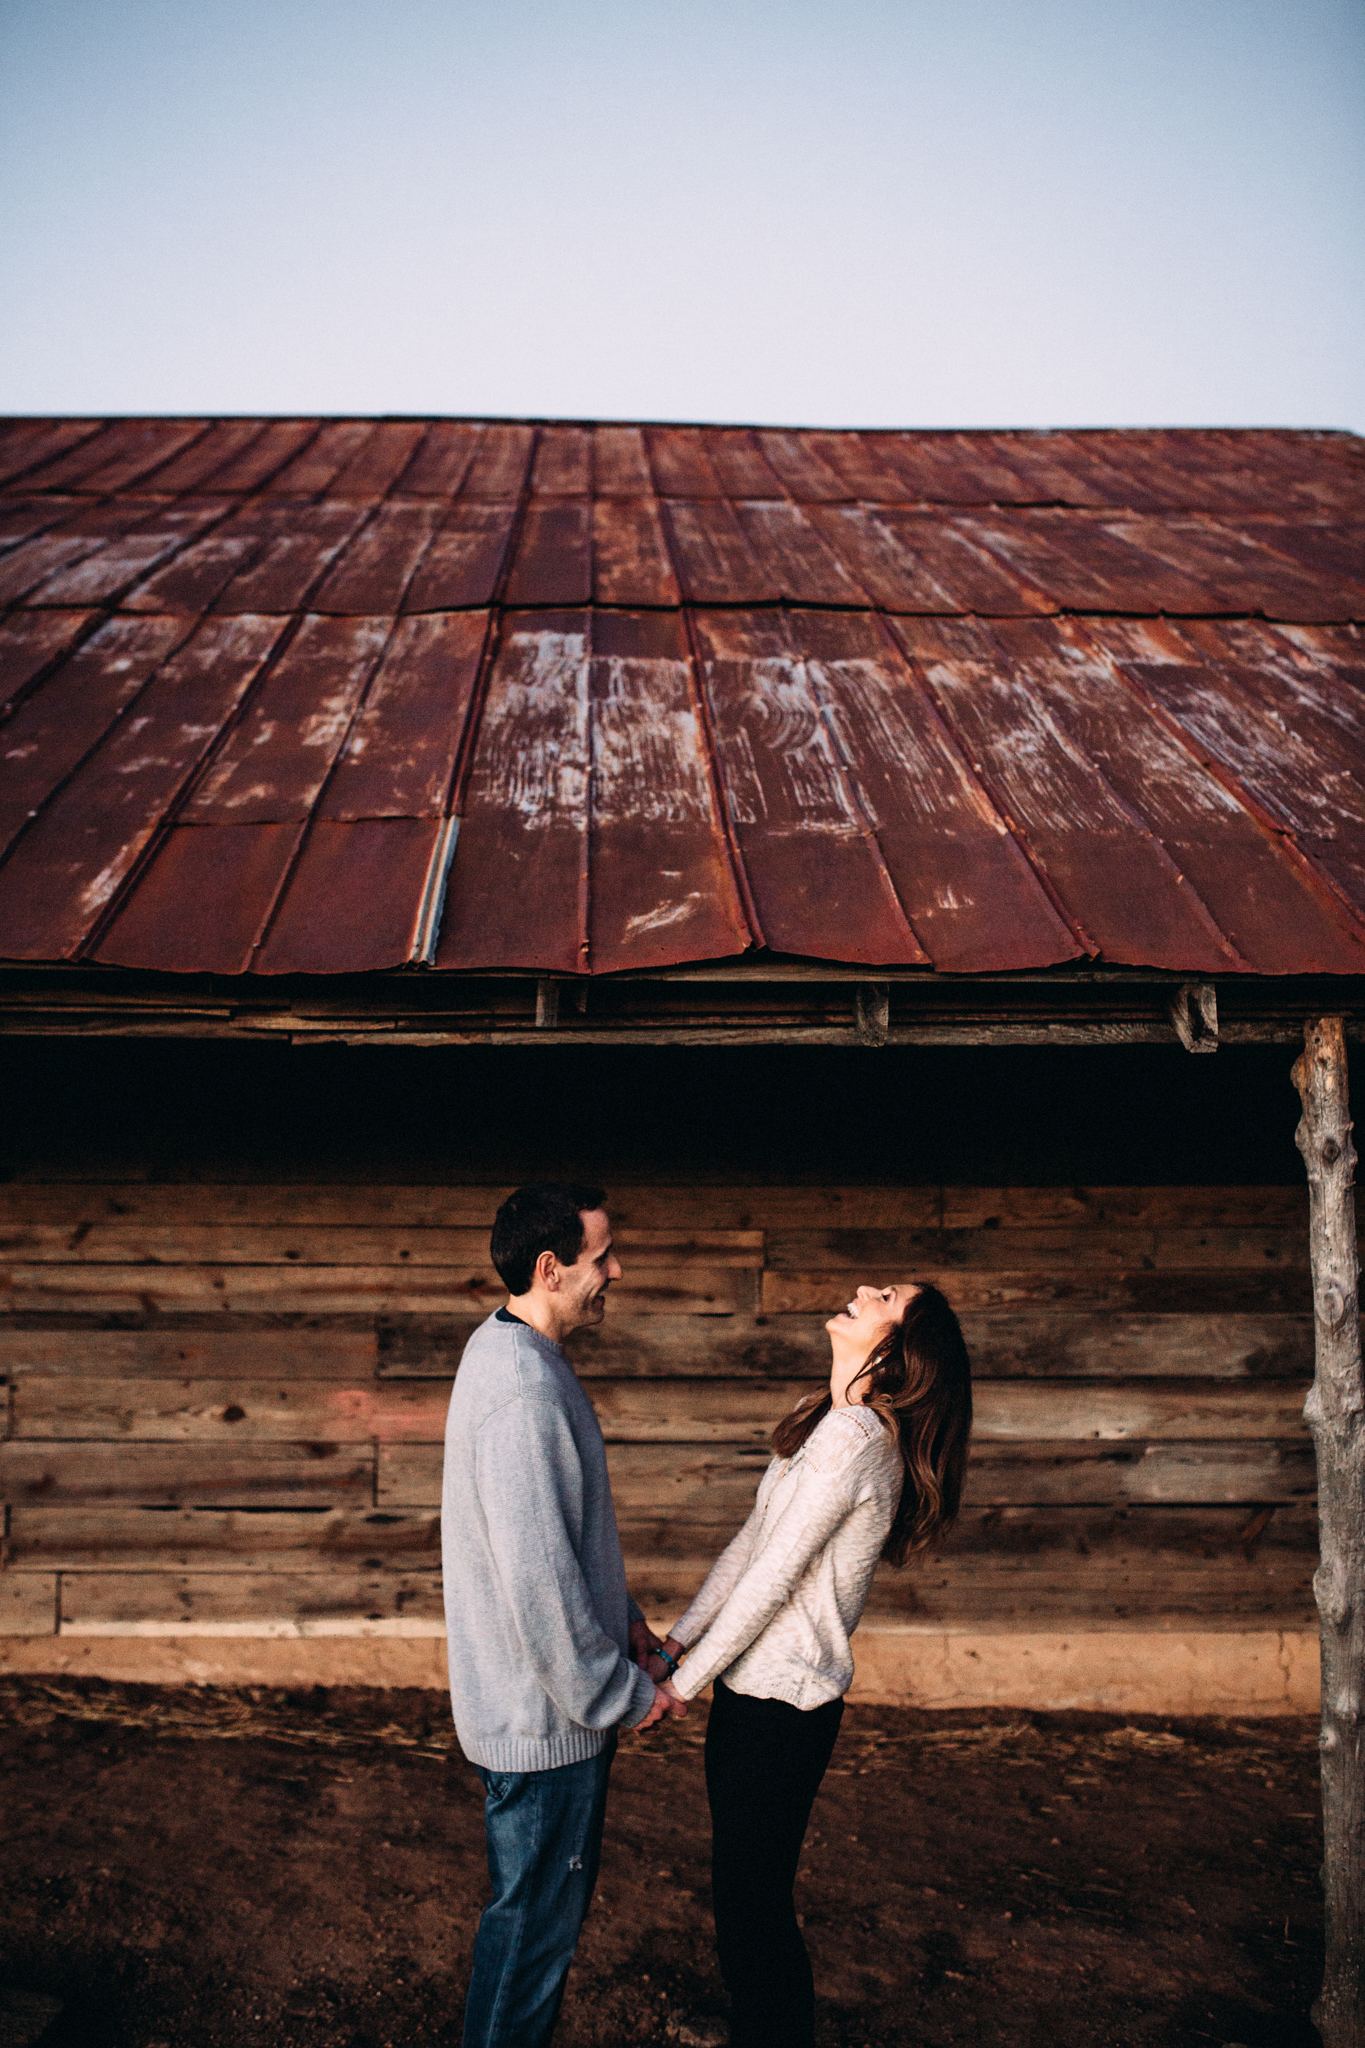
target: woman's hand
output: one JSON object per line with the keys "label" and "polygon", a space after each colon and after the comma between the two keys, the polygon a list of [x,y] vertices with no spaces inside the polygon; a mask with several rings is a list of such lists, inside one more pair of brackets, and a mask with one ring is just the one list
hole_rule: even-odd
{"label": "woman's hand", "polygon": [[672,1666],[657,1654],[657,1649],[661,1647],[673,1661],[674,1666],[683,1653],[683,1646],[671,1635],[660,1645],[656,1642],[655,1649],[643,1663],[643,1667],[657,1685],[663,1685],[672,1678]]}

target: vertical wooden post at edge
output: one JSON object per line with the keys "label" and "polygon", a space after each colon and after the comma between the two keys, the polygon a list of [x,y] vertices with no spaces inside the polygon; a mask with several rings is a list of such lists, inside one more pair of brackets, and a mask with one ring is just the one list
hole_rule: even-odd
{"label": "vertical wooden post at edge", "polygon": [[1352,1142],[1344,1022],[1337,1016],[1306,1022],[1304,1050],[1293,1070],[1303,1109],[1295,1140],[1305,1160],[1310,1192],[1310,1243],[1315,1331],[1315,1380],[1305,1406],[1317,1453],[1321,1561],[1313,1584],[1320,1620],[1322,1672],[1321,1773],[1324,1816],[1325,1972],[1322,1993],[1312,2014],[1326,2048],[1365,2048],[1365,1397],[1362,1387],[1357,1248],[1353,1196],[1356,1153]]}

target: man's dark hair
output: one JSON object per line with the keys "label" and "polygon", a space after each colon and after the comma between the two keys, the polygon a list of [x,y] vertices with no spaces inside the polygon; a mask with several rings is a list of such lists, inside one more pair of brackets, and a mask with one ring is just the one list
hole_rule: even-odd
{"label": "man's dark hair", "polygon": [[493,1224],[490,1245],[492,1263],[513,1297],[523,1295],[531,1286],[538,1257],[548,1249],[563,1266],[576,1263],[586,1240],[580,1214],[605,1207],[605,1190],[580,1183],[538,1183],[516,1189],[499,1208]]}

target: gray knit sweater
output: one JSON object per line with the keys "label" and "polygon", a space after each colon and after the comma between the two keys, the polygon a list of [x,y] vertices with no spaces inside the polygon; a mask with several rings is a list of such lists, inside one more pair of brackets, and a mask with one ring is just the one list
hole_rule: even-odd
{"label": "gray knit sweater", "polygon": [[452,1707],[458,1738],[469,1761],[497,1772],[549,1769],[591,1757],[605,1746],[613,1727],[638,1723],[653,1702],[654,1683],[628,1659],[628,1623],[639,1611],[628,1598],[600,1425],[561,1348],[525,1324],[487,1319],[465,1346],[448,1411],[442,1509],[442,1551]]}

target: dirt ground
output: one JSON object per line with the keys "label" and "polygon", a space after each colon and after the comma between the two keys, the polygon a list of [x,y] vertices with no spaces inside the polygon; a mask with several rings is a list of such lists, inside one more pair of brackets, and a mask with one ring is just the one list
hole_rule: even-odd
{"label": "dirt ground", "polygon": [[[1098,1715],[940,1714],[851,1707],[809,1834],[799,1897],[821,2000],[821,2048],[944,2048],[952,2042],[1027,2048],[1203,2048],[1206,2043],[1295,2048],[1317,2042],[1306,2015],[1321,1971],[1316,1729],[1305,1722],[1127,1721]],[[65,2003],[42,2048],[454,2048],[473,1933],[485,1888],[479,1784],[455,1749],[439,1696],[425,1693],[188,1691],[61,1680],[0,1680],[5,1832],[0,1988],[49,1993]],[[701,1709],[683,1728],[624,1740],[614,1775],[602,1880],[571,1982],[557,2048],[720,2040],[724,2005],[710,1945]]]}

